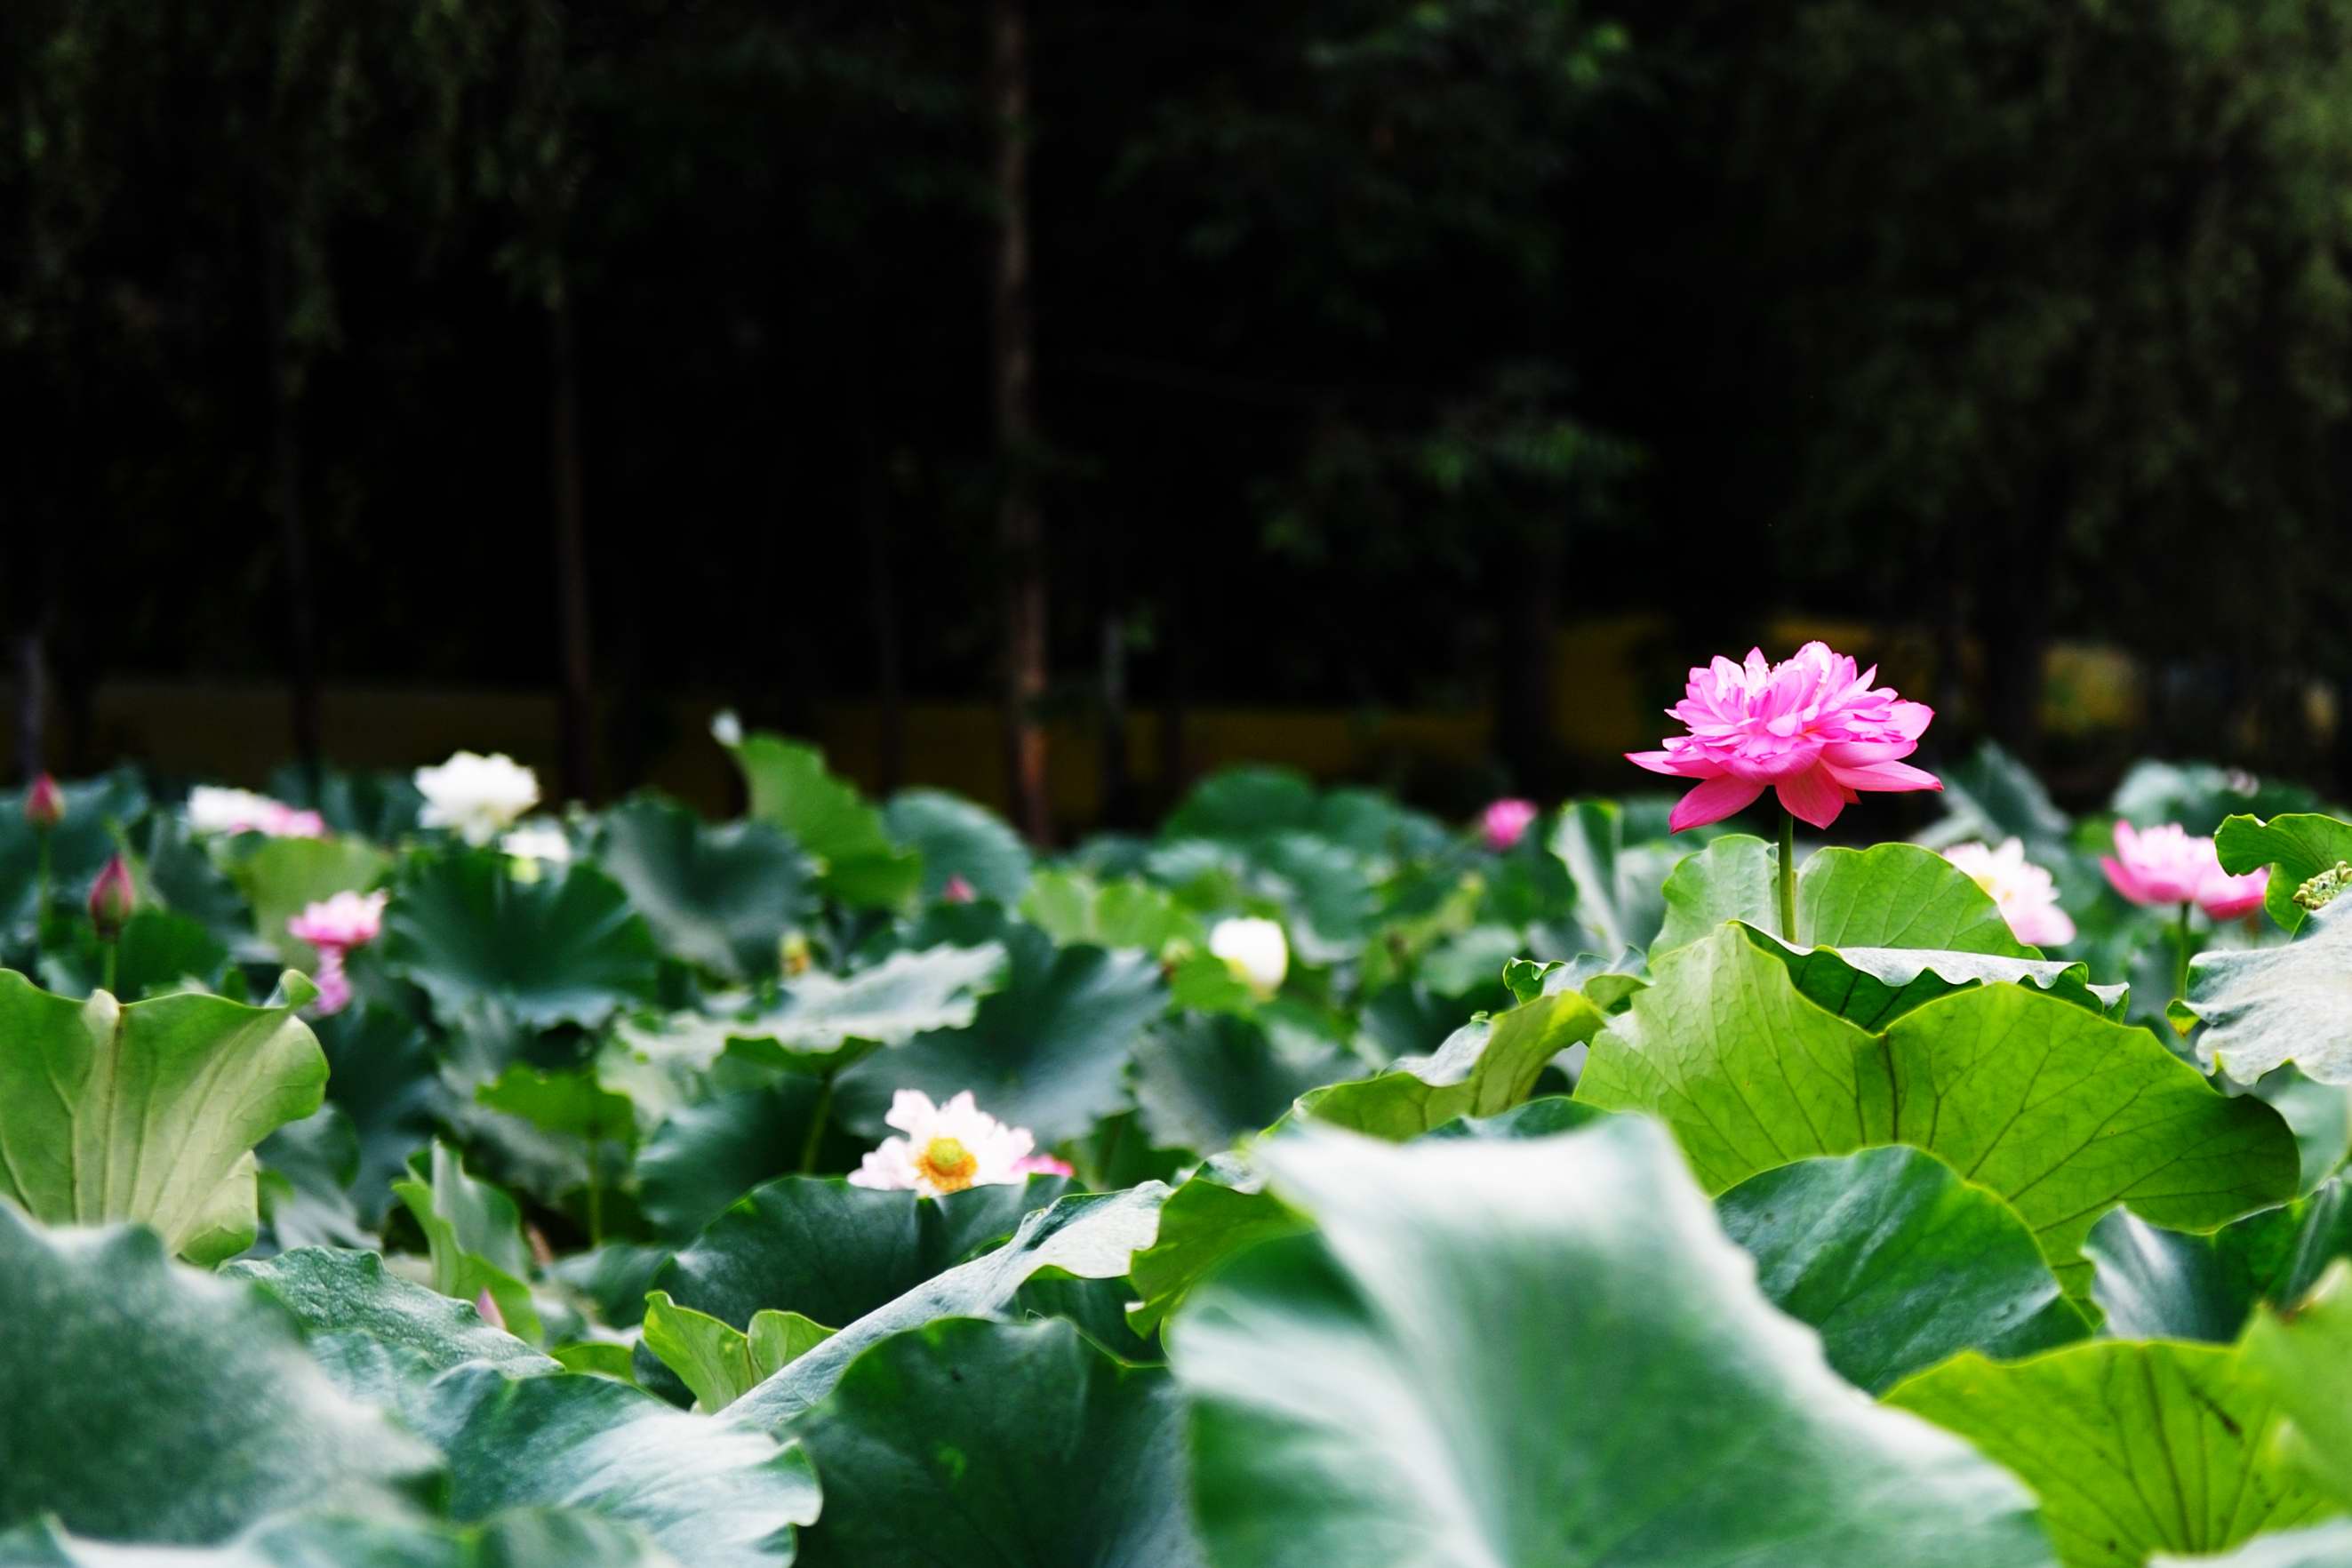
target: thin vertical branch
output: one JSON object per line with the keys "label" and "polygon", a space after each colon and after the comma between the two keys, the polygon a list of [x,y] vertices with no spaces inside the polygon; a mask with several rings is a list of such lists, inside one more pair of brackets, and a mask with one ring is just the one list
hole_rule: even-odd
{"label": "thin vertical branch", "polygon": [[1046,738],[1040,714],[1047,686],[1047,581],[1034,468],[1037,435],[1034,404],[1034,358],[1027,204],[1028,147],[1026,15],[1023,0],[993,0],[988,98],[996,125],[994,178],[998,219],[992,306],[994,413],[1002,482],[997,529],[1003,570],[1004,637],[1003,714],[1010,805],[1015,823],[1034,843],[1050,839]]}

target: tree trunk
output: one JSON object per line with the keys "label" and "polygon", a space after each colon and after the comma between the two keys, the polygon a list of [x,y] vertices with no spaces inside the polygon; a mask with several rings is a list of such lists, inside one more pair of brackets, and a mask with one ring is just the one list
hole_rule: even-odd
{"label": "tree trunk", "polygon": [[1127,604],[1124,528],[1116,526],[1101,531],[1104,546],[1100,659],[1100,818],[1103,826],[1125,828],[1134,818],[1132,781],[1129,763],[1127,642]]}
{"label": "tree trunk", "polygon": [[876,679],[877,785],[882,795],[895,795],[904,782],[905,698],[898,634],[896,583],[891,554],[890,481],[887,451],[878,431],[871,367],[861,363],[857,375],[862,477],[861,505],[867,553]]}
{"label": "tree trunk", "polygon": [[291,341],[286,237],[276,220],[264,223],[268,386],[272,421],[271,488],[284,566],[289,652],[291,734],[296,759],[314,794],[323,764],[315,592],[307,524],[302,504],[302,465],[297,362]]}
{"label": "tree trunk", "polygon": [[992,0],[988,96],[996,126],[994,184],[999,217],[992,298],[993,404],[1002,487],[998,510],[998,536],[1003,579],[1004,661],[1003,699],[1009,804],[1013,820],[1033,844],[1050,841],[1046,740],[1041,710],[1047,686],[1047,581],[1034,479],[1034,350],[1029,296],[1030,261],[1026,199],[1028,146],[1026,31],[1024,0]]}
{"label": "tree trunk", "polygon": [[572,307],[568,294],[559,294],[547,312],[551,371],[548,437],[557,564],[562,663],[560,731],[562,785],[566,799],[593,801],[595,752],[589,587],[585,544],[578,379]]}

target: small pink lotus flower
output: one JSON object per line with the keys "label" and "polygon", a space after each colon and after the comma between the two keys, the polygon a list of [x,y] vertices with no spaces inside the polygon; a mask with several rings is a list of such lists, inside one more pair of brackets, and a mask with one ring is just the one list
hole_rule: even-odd
{"label": "small pink lotus flower", "polygon": [[2135,905],[2156,907],[2194,903],[2217,921],[2242,917],[2261,904],[2267,888],[2269,868],[2234,877],[2222,870],[2213,838],[2188,835],[2183,827],[2173,823],[2139,830],[2119,819],[2115,827],[2116,856],[2101,858],[2102,868],[2116,889]]}
{"label": "small pink lotus flower", "polygon": [[364,895],[346,889],[325,900],[312,902],[288,921],[288,933],[313,946],[320,954],[313,977],[319,988],[316,1008],[320,1016],[335,1014],[348,1005],[353,995],[344,963],[349,949],[372,942],[379,935],[388,894],[383,890]]}
{"label": "small pink lotus flower", "polygon": [[1688,726],[1689,734],[1669,738],[1659,751],[1627,753],[1628,760],[1654,773],[1703,781],[1676,805],[1668,826],[1676,832],[1722,819],[1748,806],[1769,785],[1790,816],[1824,829],[1863,792],[1903,792],[1943,788],[1934,775],[1897,760],[1910,754],[1934,715],[1926,704],[1901,700],[1892,688],[1873,688],[1877,668],[1857,673],[1856,661],[1815,640],[1776,666],[1752,648],[1742,665],[1718,656],[1707,668],[1691,669],[1685,700],[1667,711]]}
{"label": "small pink lotus flower", "polygon": [[1013,1168],[1016,1173],[1022,1175],[1043,1174],[1067,1178],[1074,1175],[1074,1169],[1069,1163],[1050,1154],[1032,1154],[1016,1162]]}
{"label": "small pink lotus flower", "polygon": [[2077,933],[2076,926],[2059,903],[2052,872],[2025,859],[2021,840],[2012,837],[1996,849],[1980,843],[1962,843],[1945,851],[1945,858],[1974,880],[1992,899],[2017,940],[2038,948],[2072,942]]}
{"label": "small pink lotus flower", "polygon": [[199,785],[191,790],[185,807],[186,819],[193,831],[210,834],[257,832],[271,837],[323,837],[326,826],[319,812],[294,807],[278,800],[247,790]]}
{"label": "small pink lotus flower", "polygon": [[490,1290],[486,1287],[478,1294],[475,1303],[478,1314],[488,1326],[504,1331],[507,1327],[502,1312]]}
{"label": "small pink lotus flower", "polygon": [[1522,798],[1507,797],[1494,801],[1486,808],[1481,819],[1481,830],[1487,847],[1496,854],[1506,853],[1516,846],[1540,813],[1535,802]]}
{"label": "small pink lotus flower", "polygon": [[66,805],[62,791],[53,776],[44,772],[35,779],[27,790],[23,805],[23,815],[26,823],[40,833],[55,828],[65,818]]}
{"label": "small pink lotus flower", "polygon": [[976,894],[973,886],[960,874],[951,874],[942,888],[940,895],[943,901],[955,904],[968,904],[975,901]]}

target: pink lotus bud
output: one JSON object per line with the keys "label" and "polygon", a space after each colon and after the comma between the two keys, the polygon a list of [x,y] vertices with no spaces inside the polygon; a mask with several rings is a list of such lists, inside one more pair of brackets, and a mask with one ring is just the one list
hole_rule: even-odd
{"label": "pink lotus bud", "polygon": [[100,938],[110,942],[116,940],[136,909],[136,892],[123,858],[119,853],[111,857],[93,884],[89,900],[89,912]]}
{"label": "pink lotus bud", "polygon": [[950,903],[965,904],[974,901],[976,893],[972,886],[959,873],[950,876],[941,890],[942,900]]}
{"label": "pink lotus bud", "polygon": [[44,772],[34,780],[26,795],[23,809],[26,822],[37,830],[46,832],[59,825],[66,816],[66,803],[61,790],[54,777]]}
{"label": "pink lotus bud", "polygon": [[491,1291],[486,1288],[478,1295],[475,1303],[478,1312],[486,1323],[503,1331],[508,1328],[503,1315]]}
{"label": "pink lotus bud", "polygon": [[353,993],[344,963],[344,949],[331,945],[320,948],[313,978],[319,991],[314,1005],[317,1016],[327,1016],[341,1012],[351,1004]]}
{"label": "pink lotus bud", "polygon": [[1491,803],[1484,812],[1481,823],[1483,837],[1488,848],[1497,854],[1508,851],[1516,846],[1539,814],[1539,809],[1533,801],[1521,798],[1503,798]]}

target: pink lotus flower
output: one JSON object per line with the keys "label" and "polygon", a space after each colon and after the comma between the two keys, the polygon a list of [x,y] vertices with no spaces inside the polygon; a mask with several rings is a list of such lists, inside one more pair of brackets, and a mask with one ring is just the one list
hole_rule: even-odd
{"label": "pink lotus flower", "polygon": [[973,902],[976,898],[975,889],[960,874],[951,874],[942,888],[940,895],[943,901],[955,904],[966,904]]}
{"label": "pink lotus flower", "polygon": [[1689,734],[1669,738],[1659,751],[1627,753],[1628,760],[1654,773],[1703,781],[1676,805],[1668,826],[1676,832],[1727,817],[1751,804],[1769,784],[1791,816],[1824,829],[1863,792],[1903,792],[1943,788],[1936,776],[1897,760],[1910,754],[1934,715],[1926,704],[1901,700],[1892,688],[1872,688],[1877,668],[1858,673],[1856,661],[1815,640],[1777,666],[1752,648],[1742,665],[1718,656],[1706,668],[1692,668],[1685,700],[1667,712],[1688,726]]}
{"label": "pink lotus flower", "polygon": [[324,820],[318,812],[296,807],[247,790],[199,785],[191,790],[185,807],[186,821],[194,831],[211,834],[257,832],[271,837],[319,837],[326,835]]}
{"label": "pink lotus flower", "polygon": [[2261,904],[2267,888],[2269,868],[2236,877],[2222,870],[2213,838],[2189,836],[2179,824],[2168,824],[2137,831],[2128,822],[2118,820],[2115,827],[2116,856],[2100,860],[2110,883],[2128,900],[2141,906],[2168,906],[2194,903],[2217,921],[2242,917]]}
{"label": "pink lotus flower", "polygon": [[1020,1175],[1043,1174],[1066,1178],[1074,1175],[1074,1169],[1068,1163],[1050,1154],[1032,1154],[1016,1162],[1013,1168]]}
{"label": "pink lotus flower", "polygon": [[1507,852],[1516,846],[1540,813],[1535,802],[1521,798],[1502,798],[1493,802],[1486,809],[1480,822],[1486,847],[1497,854]]}
{"label": "pink lotus flower", "polygon": [[338,1013],[350,1004],[353,994],[345,968],[345,958],[349,949],[373,941],[379,935],[388,894],[381,891],[364,895],[346,889],[325,900],[312,902],[288,921],[288,933],[315,947],[319,955],[313,977],[319,988],[316,1011],[322,1016]]}
{"label": "pink lotus flower", "polygon": [[2077,933],[2076,925],[2059,904],[2053,875],[2048,869],[2025,859],[2021,840],[2011,837],[1996,849],[1980,843],[1962,843],[1945,851],[1945,858],[1974,880],[1992,899],[2017,940],[2038,948],[2072,942]]}

